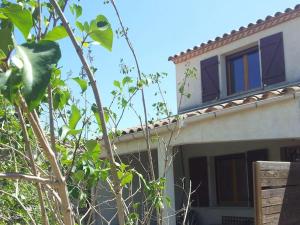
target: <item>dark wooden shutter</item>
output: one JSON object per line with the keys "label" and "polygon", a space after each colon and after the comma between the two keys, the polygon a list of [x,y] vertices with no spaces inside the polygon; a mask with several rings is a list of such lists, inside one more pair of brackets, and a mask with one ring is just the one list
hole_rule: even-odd
{"label": "dark wooden shutter", "polygon": [[219,85],[219,79],[218,60],[218,56],[215,56],[208,59],[201,61],[200,66],[201,64],[201,71],[202,91],[202,101],[205,102],[217,99],[219,98],[219,92],[220,94]]}
{"label": "dark wooden shutter", "polygon": [[285,81],[285,67],[284,54],[283,37],[283,33],[281,32],[264,38],[260,40],[261,57],[262,73],[262,79],[263,85],[269,85]]}
{"label": "dark wooden shutter", "polygon": [[198,157],[196,158],[191,158],[189,161],[189,166],[190,178],[192,185],[192,191],[194,191],[191,197],[192,201],[192,206],[194,207],[205,206],[209,206],[209,200],[208,179],[208,171],[207,158],[205,157]]}
{"label": "dark wooden shutter", "polygon": [[252,207],[254,205],[253,198],[253,162],[260,161],[267,161],[268,159],[268,150],[266,149],[261,149],[263,150],[258,150],[248,151],[247,154],[247,161],[248,175],[249,193],[249,201]]}

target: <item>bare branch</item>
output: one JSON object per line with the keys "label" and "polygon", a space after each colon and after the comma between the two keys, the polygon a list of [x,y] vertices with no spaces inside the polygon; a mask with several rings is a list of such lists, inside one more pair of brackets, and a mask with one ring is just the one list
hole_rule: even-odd
{"label": "bare branch", "polygon": [[56,0],[50,0],[51,3],[62,22],[68,34],[80,60],[85,70],[91,85],[96,103],[98,112],[100,118],[102,129],[103,134],[103,138],[110,162],[111,169],[111,173],[113,178],[114,188],[114,192],[116,196],[116,200],[118,211],[118,219],[120,224],[125,224],[125,214],[123,205],[122,200],[122,192],[120,182],[117,175],[117,169],[113,153],[113,150],[108,134],[102,102],[100,97],[100,93],[97,86],[94,78],[93,73],[88,63],[83,54],[83,52],[79,45],[71,28],[62,10]]}
{"label": "bare branch", "polygon": [[[24,139],[26,152],[28,153],[30,160],[30,165],[34,176],[37,176],[38,175],[36,166],[34,161],[34,157],[33,156],[30,142],[29,137],[26,126],[25,121],[22,114],[21,110],[19,106],[17,106],[15,107],[18,114],[18,115],[22,130]],[[38,192],[39,200],[41,211],[43,224],[45,225],[49,225],[49,222],[47,214],[45,207],[45,204],[43,199],[43,195],[44,189],[41,185],[40,183],[37,183],[35,184]]]}
{"label": "bare branch", "polygon": [[52,179],[47,178],[39,177],[31,175],[16,173],[0,173],[0,179],[6,179],[19,180],[23,180],[31,182],[35,182],[45,184],[55,185],[56,183],[51,180]]}

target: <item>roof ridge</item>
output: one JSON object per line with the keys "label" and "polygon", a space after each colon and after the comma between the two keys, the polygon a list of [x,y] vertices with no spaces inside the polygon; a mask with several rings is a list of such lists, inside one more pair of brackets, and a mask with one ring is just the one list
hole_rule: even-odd
{"label": "roof ridge", "polygon": [[223,33],[222,37],[218,36],[213,40],[208,40],[205,44],[204,42],[197,46],[194,46],[191,50],[190,48],[186,50],[169,57],[168,60],[174,62],[175,64],[183,62],[191,58],[202,54],[215,49],[223,46],[232,42],[251,35],[261,31],[272,27],[300,16],[300,4],[297,4],[294,9],[288,8],[283,12],[276,12],[273,16],[269,15],[264,19],[258,19],[255,24],[251,23],[248,24],[247,27],[242,26],[237,30],[233,30],[229,33]]}

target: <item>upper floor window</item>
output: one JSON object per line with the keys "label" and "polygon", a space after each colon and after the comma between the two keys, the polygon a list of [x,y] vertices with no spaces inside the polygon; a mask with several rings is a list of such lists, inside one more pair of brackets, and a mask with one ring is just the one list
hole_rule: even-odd
{"label": "upper floor window", "polygon": [[220,67],[219,54],[205,59],[200,62],[202,91],[202,103],[211,102],[220,99],[221,96],[225,96],[226,90],[228,95],[243,93],[252,90],[262,88],[262,85],[267,86],[281,83],[286,80],[285,69],[283,33],[279,32],[263,38],[258,41],[259,45],[234,54],[230,55],[225,58],[226,62],[227,90],[222,89],[220,86],[220,81],[219,66],[223,72],[223,68]]}
{"label": "upper floor window", "polygon": [[251,48],[226,57],[227,74],[227,78],[228,94],[229,95],[242,92],[261,87],[261,82],[259,52],[258,47]]}

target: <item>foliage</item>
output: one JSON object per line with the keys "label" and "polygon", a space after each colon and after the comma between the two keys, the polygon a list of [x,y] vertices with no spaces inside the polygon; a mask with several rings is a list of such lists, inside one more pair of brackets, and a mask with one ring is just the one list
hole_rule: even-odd
{"label": "foliage", "polygon": [[[62,55],[59,45],[60,40],[69,36],[65,25],[59,23],[59,18],[50,3],[31,0],[2,1],[0,12],[0,155],[1,159],[0,172],[14,172],[56,179],[67,186],[65,190],[71,202],[72,211],[77,224],[92,224],[94,215],[100,214],[97,210],[97,188],[99,183],[109,187],[109,191],[115,192],[113,169],[116,168],[117,179],[127,208],[126,224],[147,224],[156,210],[160,212],[168,198],[164,197],[165,177],[151,177],[149,170],[143,173],[121,161],[120,157],[115,164],[105,158],[102,142],[99,138],[104,133],[102,123],[111,124],[108,133],[113,145],[121,133],[119,126],[127,111],[133,112],[143,124],[141,117],[137,112],[133,101],[146,87],[157,88],[154,94],[159,100],[153,104],[156,116],[151,120],[172,115],[164,97],[166,93],[161,86],[162,81],[167,75],[163,73],[157,73],[135,77],[136,68],[126,65],[122,58],[119,66],[122,78],[113,82],[114,88],[111,92],[111,103],[103,108],[105,120],[101,120],[99,112],[102,108],[87,97],[91,90],[91,81],[83,69],[77,74],[63,75],[59,61]],[[35,184],[25,181],[0,180],[0,219],[0,224],[44,224],[41,201],[45,204],[45,211],[50,224],[63,224],[65,215],[62,210],[63,194],[50,185],[41,184],[42,188]],[[94,73],[98,70],[93,64],[92,49],[100,46],[112,52],[113,44],[113,30],[107,18],[103,15],[96,15],[93,20],[80,22],[83,11],[79,1],[67,7],[68,0],[60,0],[59,5],[73,14],[72,29],[76,36],[76,40],[80,47],[76,51],[87,55]],[[137,203],[133,193],[135,183],[140,183],[141,188],[135,191],[143,196]],[[81,89],[80,95],[75,95],[70,91],[72,84]],[[186,78],[194,77],[195,72],[194,68],[186,71]],[[185,88],[185,80],[180,91],[183,96],[190,97]],[[126,38],[128,29],[117,32]],[[54,177],[57,169],[63,177]],[[29,137],[29,148],[25,143]],[[42,193],[42,201],[39,195],[39,189]],[[58,166],[55,171],[53,164]],[[17,113],[20,107],[21,115]],[[25,130],[21,125],[25,123]],[[60,196],[60,203],[56,195]],[[25,122],[21,122],[24,116]],[[49,147],[51,151],[45,151]]]}

